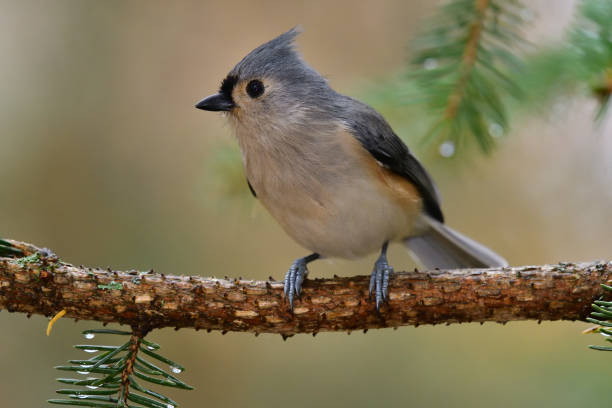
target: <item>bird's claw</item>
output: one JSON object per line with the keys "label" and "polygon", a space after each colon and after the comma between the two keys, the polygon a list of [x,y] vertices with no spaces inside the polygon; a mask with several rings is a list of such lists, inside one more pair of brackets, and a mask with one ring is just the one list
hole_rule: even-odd
{"label": "bird's claw", "polygon": [[303,282],[308,273],[307,262],[304,258],[300,258],[293,263],[286,274],[284,281],[284,292],[286,297],[288,298],[291,310],[293,310],[293,305],[294,299],[300,296]]}
{"label": "bird's claw", "polygon": [[388,287],[390,275],[393,273],[393,268],[388,263],[386,257],[381,256],[374,265],[370,280],[369,293],[370,297],[372,297],[372,293],[375,292],[376,308],[378,312],[382,303],[388,300]]}

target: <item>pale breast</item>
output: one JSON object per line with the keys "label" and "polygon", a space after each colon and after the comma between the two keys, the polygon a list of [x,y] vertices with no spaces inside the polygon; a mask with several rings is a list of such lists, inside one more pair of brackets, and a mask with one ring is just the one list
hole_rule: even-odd
{"label": "pale breast", "polygon": [[273,144],[266,145],[237,132],[243,154],[245,170],[248,178],[262,203],[290,236],[307,249],[327,257],[354,258],[379,250],[384,241],[405,238],[413,233],[416,221],[421,212],[421,201],[415,188],[410,182],[380,166],[352,135],[342,129],[338,129],[332,134],[316,134],[287,136]]}

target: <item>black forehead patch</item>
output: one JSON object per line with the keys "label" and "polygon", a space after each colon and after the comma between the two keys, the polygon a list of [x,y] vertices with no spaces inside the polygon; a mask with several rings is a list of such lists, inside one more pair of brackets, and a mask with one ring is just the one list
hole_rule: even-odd
{"label": "black forehead patch", "polygon": [[232,97],[232,92],[235,86],[238,81],[238,77],[230,74],[223,80],[219,92],[227,97],[231,99]]}

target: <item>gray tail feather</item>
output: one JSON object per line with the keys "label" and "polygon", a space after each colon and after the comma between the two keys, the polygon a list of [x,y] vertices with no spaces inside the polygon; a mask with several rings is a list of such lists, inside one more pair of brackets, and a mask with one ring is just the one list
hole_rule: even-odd
{"label": "gray tail feather", "polygon": [[447,226],[427,217],[426,221],[430,228],[423,235],[407,238],[405,242],[415,260],[427,269],[439,268],[444,269],[477,268],[500,267],[509,265],[506,260],[488,248],[461,234]]}

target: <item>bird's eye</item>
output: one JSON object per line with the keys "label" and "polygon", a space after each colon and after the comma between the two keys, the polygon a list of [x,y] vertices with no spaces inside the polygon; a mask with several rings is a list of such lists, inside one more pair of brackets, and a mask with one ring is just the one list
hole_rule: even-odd
{"label": "bird's eye", "polygon": [[251,98],[256,98],[263,94],[265,88],[263,84],[260,80],[252,80],[246,85],[246,90],[248,94]]}

